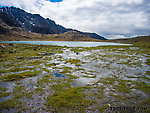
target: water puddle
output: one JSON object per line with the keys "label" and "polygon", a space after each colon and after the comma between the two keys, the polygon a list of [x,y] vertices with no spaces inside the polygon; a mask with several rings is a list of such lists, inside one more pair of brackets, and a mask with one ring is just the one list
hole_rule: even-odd
{"label": "water puddle", "polygon": [[9,97],[4,97],[0,98],[0,102],[6,101],[7,100],[12,99],[12,96],[7,96]]}
{"label": "water puddle", "polygon": [[130,47],[131,50],[137,50],[141,48],[138,47]]}
{"label": "water puddle", "polygon": [[99,81],[95,78],[89,78],[81,77],[77,79],[73,82],[73,86],[79,87],[80,86],[92,85],[97,82]]}
{"label": "water puddle", "polygon": [[54,72],[55,77],[60,77],[65,78],[67,77],[63,75],[58,73],[57,71],[55,74]]}

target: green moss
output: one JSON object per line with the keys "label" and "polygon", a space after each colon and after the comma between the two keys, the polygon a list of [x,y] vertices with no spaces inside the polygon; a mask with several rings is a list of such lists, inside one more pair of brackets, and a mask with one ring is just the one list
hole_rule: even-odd
{"label": "green moss", "polygon": [[122,80],[119,80],[118,83],[118,85],[116,85],[116,89],[120,92],[126,93],[130,93],[131,92],[131,88],[127,85],[126,81]]}
{"label": "green moss", "polygon": [[27,71],[22,73],[10,74],[5,75],[1,77],[1,80],[6,81],[4,82],[11,81],[12,81],[25,78],[35,76],[41,73],[41,71],[36,71],[36,70],[32,72],[31,71]]}
{"label": "green moss", "polygon": [[85,50],[77,47],[75,47],[70,50],[73,51],[77,53],[84,51]]}
{"label": "green moss", "polygon": [[84,71],[86,70],[82,68],[78,68],[73,71]]}
{"label": "green moss", "polygon": [[0,85],[0,90],[2,91],[6,91],[8,89],[5,87],[1,87]]}
{"label": "green moss", "polygon": [[142,101],[141,104],[148,105],[150,105],[150,98],[146,98],[148,99]]}
{"label": "green moss", "polygon": [[68,77],[71,79],[76,79],[80,77],[78,77],[73,75],[67,74],[64,75]]}
{"label": "green moss", "polygon": [[60,72],[61,74],[70,73],[72,72],[68,70],[64,70]]}
{"label": "green moss", "polygon": [[76,64],[77,67],[78,65],[78,67],[83,65],[79,64]]}
{"label": "green moss", "polygon": [[45,90],[44,89],[39,87],[40,88],[36,88],[35,90],[37,94],[38,93],[40,95],[44,94],[45,92]]}
{"label": "green moss", "polygon": [[12,72],[16,72],[28,70],[33,70],[35,68],[25,67],[21,68],[19,67],[15,67],[17,68],[13,68],[9,70],[5,70],[4,73]]}
{"label": "green moss", "polygon": [[47,104],[48,108],[49,106],[53,108],[56,111],[61,111],[59,110],[66,108],[64,109],[77,110],[82,110],[84,109],[85,111],[86,107],[90,106],[91,102],[90,100],[85,99],[85,95],[86,96],[83,92],[82,94],[83,89],[82,88],[78,88],[74,87],[72,88],[62,90],[64,91],[59,92],[55,92],[52,96],[50,95],[47,99]]}
{"label": "green moss", "polygon": [[70,88],[71,87],[70,83],[72,82],[71,78],[67,78],[69,79],[57,79],[57,82],[56,80],[52,81],[56,84],[52,84],[50,88],[56,91],[61,91],[65,89],[66,88]]}
{"label": "green moss", "polygon": [[55,63],[51,63],[49,64],[45,64],[46,67],[50,67],[58,65]]}
{"label": "green moss", "polygon": [[100,105],[102,106],[98,107],[98,111],[101,113],[105,113],[106,111],[109,107],[109,105]]}
{"label": "green moss", "polygon": [[[96,78],[96,75],[92,76],[84,75],[82,75],[82,77],[91,78]],[[90,75],[91,75],[91,74],[90,73]]]}
{"label": "green moss", "polygon": [[50,57],[44,57],[43,60],[48,60],[49,61],[53,59]]}
{"label": "green moss", "polygon": [[140,82],[134,81],[136,82],[132,82],[137,86],[134,86],[134,88],[138,89],[145,92],[145,93],[150,94],[150,85],[144,82]]}
{"label": "green moss", "polygon": [[33,92],[32,91],[28,92],[27,93],[25,85],[19,85],[21,86],[17,86],[14,88],[12,93],[15,100],[17,101],[17,100],[26,98],[27,100],[27,98],[31,99],[32,97]]}
{"label": "green moss", "polygon": [[12,93],[10,92],[6,92],[8,93],[2,92],[0,90],[0,97],[6,97],[10,95]]}
{"label": "green moss", "polygon": [[150,75],[150,71],[146,71],[146,75]]}
{"label": "green moss", "polygon": [[81,60],[77,59],[71,59],[65,62],[67,63],[76,64],[81,63]]}
{"label": "green moss", "polygon": [[[49,84],[51,82],[50,78],[53,77],[53,74],[48,75],[50,74],[42,76],[42,79],[38,80],[37,84],[38,83],[44,83]],[[36,85],[41,86],[39,84]]]}
{"label": "green moss", "polygon": [[150,59],[147,59],[146,62],[147,65],[150,65]]}
{"label": "green moss", "polygon": [[104,78],[106,79],[102,79],[101,82],[104,84],[109,84],[113,85],[115,81],[115,79],[113,78]]}
{"label": "green moss", "polygon": [[73,68],[71,67],[65,67],[67,66],[61,68],[64,70],[73,70]]}
{"label": "green moss", "polygon": [[37,60],[33,60],[29,62],[28,62],[27,66],[31,66],[38,65],[44,63],[44,61]]}
{"label": "green moss", "polygon": [[11,99],[10,100],[4,101],[0,103],[0,111],[5,110],[3,109],[8,109],[9,110],[11,108],[18,108],[18,109],[22,108],[22,101],[21,100]]}

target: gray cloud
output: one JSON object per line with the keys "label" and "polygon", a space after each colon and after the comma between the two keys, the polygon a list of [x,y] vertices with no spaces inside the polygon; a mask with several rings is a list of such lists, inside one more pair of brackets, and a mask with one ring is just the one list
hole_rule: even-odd
{"label": "gray cloud", "polygon": [[57,4],[58,3],[52,3],[48,1],[42,0],[28,0],[24,1],[20,0],[15,0],[11,1],[1,0],[0,4],[10,6],[10,5],[22,8],[27,11],[31,12],[32,13],[38,13],[46,18],[48,17],[49,18],[54,20],[59,24],[64,26],[68,28],[72,28],[84,31],[93,32],[95,32],[101,35],[105,36],[109,38],[122,38],[127,36],[127,37],[139,35],[150,35],[150,1],[148,0],[81,0],[65,0],[61,3]]}

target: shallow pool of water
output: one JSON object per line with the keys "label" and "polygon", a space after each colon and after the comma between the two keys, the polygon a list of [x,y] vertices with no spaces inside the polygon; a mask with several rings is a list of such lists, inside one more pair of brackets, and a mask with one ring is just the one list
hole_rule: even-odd
{"label": "shallow pool of water", "polygon": [[76,47],[94,47],[98,46],[113,45],[132,45],[130,44],[122,44],[118,43],[106,42],[81,42],[67,41],[0,41],[0,43],[14,43],[23,44],[27,44],[42,45],[54,45],[61,46]]}

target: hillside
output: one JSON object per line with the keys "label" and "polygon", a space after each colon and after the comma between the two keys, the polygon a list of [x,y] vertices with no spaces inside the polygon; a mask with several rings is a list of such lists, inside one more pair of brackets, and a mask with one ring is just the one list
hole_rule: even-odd
{"label": "hillside", "polygon": [[68,29],[62,26],[57,24],[52,20],[48,18],[46,19],[41,16],[38,14],[33,14],[25,12],[25,11],[18,8],[12,7],[2,7],[4,8],[0,8],[0,17],[1,21],[7,25],[13,27],[20,27],[26,31],[37,33],[44,34],[61,34],[70,31],[75,31],[81,34],[87,36],[85,37],[90,37],[95,39],[104,40],[108,40],[103,37],[98,35],[95,33],[91,33],[83,32],[73,29]]}
{"label": "hillside", "polygon": [[60,34],[42,34],[29,32],[25,30],[24,30],[20,27],[11,27],[7,25],[0,20],[0,41],[100,41],[102,40],[95,39],[88,37],[86,37],[86,36],[75,31],[70,31]]}
{"label": "hillside", "polygon": [[150,36],[140,36],[132,38],[120,39],[108,40],[106,41],[111,42],[124,43],[133,44],[133,45],[147,48],[150,48]]}

